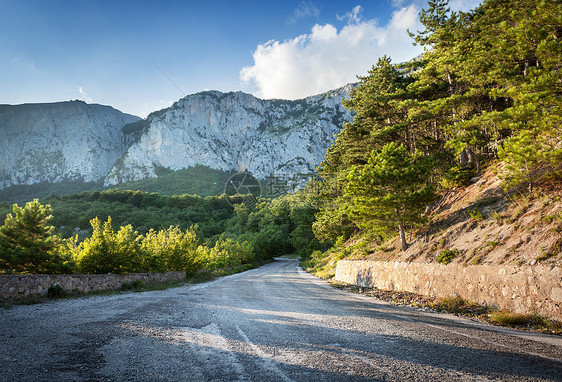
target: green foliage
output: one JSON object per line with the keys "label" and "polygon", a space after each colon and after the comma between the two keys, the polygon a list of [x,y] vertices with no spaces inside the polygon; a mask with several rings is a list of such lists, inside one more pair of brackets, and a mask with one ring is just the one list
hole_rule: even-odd
{"label": "green foliage", "polygon": [[476,209],[468,209],[466,212],[469,218],[477,222],[483,221],[484,217],[480,211]]}
{"label": "green foliage", "polygon": [[348,206],[349,213],[354,219],[359,227],[376,232],[385,232],[390,229],[400,230],[403,251],[407,248],[404,232],[404,227],[409,227],[425,221],[423,214],[426,205],[434,199],[433,186],[427,180],[432,169],[433,163],[430,158],[424,157],[418,152],[411,155],[407,152],[404,146],[393,142],[384,146],[380,152],[373,151],[366,165],[361,169],[354,168],[350,174],[346,194],[350,199]]}
{"label": "green foliage", "polygon": [[560,177],[562,169],[559,164],[562,163],[562,147],[553,146],[552,137],[543,135],[543,131],[537,129],[537,131],[522,130],[518,135],[510,137],[498,151],[498,156],[506,165],[503,176],[506,181],[506,186],[516,186],[522,184],[526,184],[531,192],[534,184],[539,180],[552,177]]}
{"label": "green foliage", "polygon": [[70,181],[63,181],[56,183],[49,183],[43,182],[30,185],[14,185],[0,190],[0,201],[11,203],[22,203],[36,198],[41,200],[49,197],[53,195],[69,195],[91,190],[100,189],[103,187],[103,182],[92,182]]}
{"label": "green foliage", "polygon": [[193,167],[173,171],[163,168],[156,168],[157,178],[148,178],[141,180],[118,185],[119,189],[124,190],[138,190],[150,193],[156,193],[164,195],[181,195],[186,194],[195,195],[199,195],[203,197],[224,194],[224,186],[229,178],[235,172],[216,170],[202,165],[198,165]]}
{"label": "green foliage", "polygon": [[72,249],[72,255],[77,264],[78,270],[83,273],[92,273],[96,274],[111,273],[131,273],[144,271],[143,262],[143,253],[140,241],[140,237],[130,224],[121,228],[116,232],[113,230],[111,216],[102,226],[102,222],[97,218],[91,220],[93,231],[92,236],[88,238]]}
{"label": "green foliage", "polygon": [[[392,65],[387,57],[383,57],[360,82],[344,105],[355,112],[354,122],[345,125],[334,144],[328,151],[320,169],[320,180],[317,184],[320,203],[314,230],[319,239],[348,238],[356,232],[356,217],[352,217],[346,206],[355,203],[342,191],[348,189],[349,180],[363,171],[373,151],[379,152],[388,143],[402,144],[410,155],[417,151],[434,159],[434,168],[427,181],[446,187],[466,185],[471,178],[478,175],[484,161],[498,157],[506,163],[504,177],[508,186],[533,185],[545,179],[560,179],[562,172],[561,90],[559,72],[562,52],[560,38],[562,5],[544,1],[488,0],[473,12],[451,12],[446,0],[430,1],[419,17],[424,29],[412,35],[416,43],[426,48],[421,58],[400,66]],[[367,227],[365,218],[361,229],[381,229],[380,224]],[[355,165],[356,173],[350,174]]]}
{"label": "green foliage", "polygon": [[205,269],[214,270],[230,268],[245,264],[250,264],[254,263],[255,259],[253,252],[253,248],[251,244],[245,241],[241,242],[236,242],[229,238],[222,236],[215,244],[212,248],[199,246],[198,253],[199,259]]}
{"label": "green foliage", "polygon": [[141,248],[145,254],[143,268],[148,270],[157,272],[176,271],[185,271],[189,274],[194,273],[199,267],[199,262],[197,258],[197,250],[199,246],[199,242],[194,228],[190,228],[183,231],[178,227],[170,226],[168,229],[156,231],[152,228],[142,239]]}
{"label": "green foliage", "polygon": [[265,259],[294,253],[303,258],[307,257],[313,250],[325,250],[329,248],[330,243],[321,244],[312,232],[312,223],[318,210],[315,206],[313,195],[307,191],[299,191],[294,194],[284,195],[270,201],[264,201],[256,205],[250,210],[243,208],[237,209],[237,217],[232,220],[231,229],[227,230],[227,234],[239,235],[240,240],[246,240],[252,243],[257,259]]}
{"label": "green foliage", "polygon": [[237,197],[216,196],[202,197],[194,195],[175,195],[171,196],[137,191],[113,190],[88,192],[61,197],[52,197],[48,199],[54,211],[53,223],[59,229],[59,233],[65,237],[69,237],[75,235],[74,226],[85,230],[90,226],[89,222],[96,217],[105,220],[110,214],[113,218],[113,223],[117,226],[131,225],[141,233],[145,233],[152,229],[160,229],[171,226],[177,226],[183,230],[198,224],[198,234],[204,238],[209,238],[215,235],[220,235],[226,228],[227,221],[234,215],[234,209],[231,204],[239,202]]}
{"label": "green foliage", "polygon": [[6,217],[4,225],[0,227],[0,267],[5,272],[32,273],[62,273],[71,269],[71,263],[68,257],[61,253],[60,237],[51,235],[55,227],[47,225],[52,218],[50,205],[43,206],[36,199],[27,203],[24,207],[20,207],[16,204],[13,205],[13,216],[10,212]]}
{"label": "green foliage", "polygon": [[436,258],[437,262],[445,265],[449,264],[454,258],[460,255],[460,254],[459,250],[455,249],[449,249],[442,251]]}
{"label": "green foliage", "polygon": [[449,188],[457,186],[465,186],[469,184],[471,179],[476,175],[476,170],[474,166],[468,165],[466,166],[453,166],[447,171],[443,175],[442,179],[441,184],[444,188]]}
{"label": "green foliage", "polygon": [[68,180],[55,183],[39,183],[31,185],[16,185],[0,190],[0,201],[15,203],[25,202],[34,198],[42,199],[54,196],[62,197],[68,195],[75,195],[84,192],[90,193],[113,190],[117,191],[116,186],[120,190],[126,190],[139,191],[143,193],[156,193],[164,195],[182,195],[187,194],[192,195],[196,194],[203,197],[224,194],[224,185],[233,172],[217,170],[201,165],[173,171],[161,167],[156,169],[157,178],[149,178],[137,181],[124,183],[114,186],[103,186],[103,181],[93,182],[72,181]]}
{"label": "green foliage", "polygon": [[[68,264],[75,264],[81,273],[113,273],[181,270],[192,274],[201,269],[216,270],[254,264],[278,256],[295,253],[304,258],[315,249],[327,249],[327,245],[320,244],[312,232],[312,222],[317,211],[308,194],[302,193],[283,196],[273,200],[261,200],[257,205],[250,207],[240,203],[244,200],[237,196],[205,197],[182,195],[169,196],[137,191],[106,190],[51,198],[56,212],[54,220],[60,231],[70,238],[65,240],[59,239],[55,248],[57,253],[65,254]],[[91,227],[91,234],[83,228],[89,220]],[[75,232],[74,227],[80,227],[79,236]],[[118,218],[113,220],[109,213],[116,214]],[[116,232],[113,228],[114,224],[121,227]],[[141,228],[141,235],[136,230],[137,226]],[[98,216],[108,219],[105,223]]]}
{"label": "green foliage", "polygon": [[58,284],[54,284],[56,285],[50,286],[47,290],[47,297],[50,298],[62,298],[67,296],[69,294]]}

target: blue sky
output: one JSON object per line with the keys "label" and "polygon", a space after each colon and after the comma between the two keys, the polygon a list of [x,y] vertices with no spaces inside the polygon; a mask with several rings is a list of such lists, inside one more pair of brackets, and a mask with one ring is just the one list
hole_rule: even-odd
{"label": "blue sky", "polygon": [[[76,99],[112,106],[122,111],[144,117],[150,112],[166,107],[185,95],[211,89],[226,91],[242,90],[263,98],[301,98],[341,86],[356,80],[356,75],[364,75],[380,56],[388,54],[397,62],[409,59],[420,53],[407,36],[406,29],[419,29],[417,15],[425,2],[421,0],[359,0],[355,1],[283,0],[276,1],[214,0],[183,1],[57,0],[0,0],[0,104],[13,104],[62,101]],[[458,10],[467,10],[476,7],[478,0],[452,0],[451,7]]]}

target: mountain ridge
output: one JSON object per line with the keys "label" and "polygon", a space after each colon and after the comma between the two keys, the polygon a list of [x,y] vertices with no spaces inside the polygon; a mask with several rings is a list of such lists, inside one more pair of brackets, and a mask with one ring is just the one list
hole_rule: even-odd
{"label": "mountain ridge", "polygon": [[120,111],[110,106],[86,103],[80,100],[49,103],[10,105],[0,105],[0,133],[3,138],[0,142],[0,190],[11,186],[68,181],[101,182],[106,186],[116,186],[122,183],[157,177],[157,168],[178,170],[200,165],[223,171],[249,171],[259,178],[275,175],[313,172],[344,123],[352,120],[352,114],[341,106],[341,100],[348,97],[353,83],[331,91],[297,100],[261,99],[243,92],[202,91],[182,98],[169,107],[152,112],[144,119]]}

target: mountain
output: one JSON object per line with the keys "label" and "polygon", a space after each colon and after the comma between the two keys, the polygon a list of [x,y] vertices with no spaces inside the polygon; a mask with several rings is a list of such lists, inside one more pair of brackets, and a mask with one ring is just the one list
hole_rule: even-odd
{"label": "mountain", "polygon": [[124,127],[130,145],[122,158],[117,161],[105,180],[106,186],[155,176],[159,167],[177,170],[201,164],[222,171],[248,171],[258,178],[262,179],[272,175],[289,176],[300,173],[312,173],[321,161],[334,139],[334,134],[338,133],[344,121],[352,121],[352,114],[341,105],[342,98],[349,97],[350,85],[334,91],[294,101],[282,100],[263,100],[242,92],[223,93],[216,91],[207,91],[188,96],[178,101],[172,107],[151,114],[147,119]]}
{"label": "mountain", "polygon": [[80,101],[54,103],[13,105],[0,105],[0,189],[15,185],[28,185],[43,182],[55,183],[65,180],[77,180],[87,182],[95,181],[106,176],[117,159],[125,153],[126,147],[122,130],[124,125],[140,120],[139,117],[125,114],[111,107],[87,103]]}
{"label": "mountain", "polygon": [[299,100],[263,100],[241,92],[224,93],[216,91],[207,91],[187,96],[165,109],[153,112],[145,119],[122,113],[110,107],[75,101],[46,104],[0,105],[0,190],[11,186],[66,182],[102,182],[108,186],[155,177],[170,170],[180,170],[202,165],[220,171],[247,171],[262,179],[270,175],[289,176],[300,173],[311,173],[321,161],[345,121],[352,121],[352,114],[341,105],[341,100],[349,96],[352,84],[333,91]]}

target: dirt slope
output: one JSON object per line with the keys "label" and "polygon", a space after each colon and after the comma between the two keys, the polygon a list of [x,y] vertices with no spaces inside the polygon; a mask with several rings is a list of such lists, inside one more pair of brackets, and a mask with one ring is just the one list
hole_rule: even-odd
{"label": "dirt slope", "polygon": [[480,178],[474,178],[469,186],[455,188],[447,191],[429,213],[431,225],[410,235],[411,244],[408,250],[403,252],[396,250],[400,247],[396,241],[385,247],[371,248],[366,259],[424,262],[433,262],[443,253],[453,255],[452,263],[464,263],[468,265],[483,264],[509,264],[513,265],[534,264],[562,266],[562,192],[559,186],[544,187],[530,195],[521,194],[516,192],[506,193],[496,173],[502,169],[497,166],[491,166]]}

